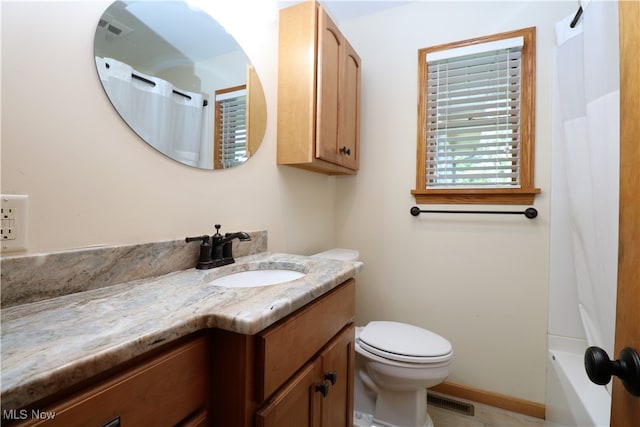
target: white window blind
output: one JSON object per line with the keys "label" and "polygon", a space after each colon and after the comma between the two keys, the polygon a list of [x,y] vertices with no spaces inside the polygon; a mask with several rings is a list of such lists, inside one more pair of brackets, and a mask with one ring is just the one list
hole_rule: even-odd
{"label": "white window blind", "polygon": [[516,38],[470,46],[427,54],[427,115],[426,166],[427,188],[500,187],[520,187],[520,104],[522,36]]}
{"label": "white window blind", "polygon": [[248,158],[247,142],[246,111],[246,89],[241,89],[216,95],[216,160],[216,164],[223,168],[231,167],[245,162]]}

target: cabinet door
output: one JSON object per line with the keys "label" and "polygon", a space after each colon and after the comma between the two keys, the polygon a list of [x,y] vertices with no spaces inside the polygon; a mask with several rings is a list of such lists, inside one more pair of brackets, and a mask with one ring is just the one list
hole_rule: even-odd
{"label": "cabinet door", "polygon": [[322,375],[325,382],[329,386],[329,390],[322,402],[322,427],[347,427],[352,426],[353,413],[354,359],[354,327],[352,323],[340,333],[321,354]]}
{"label": "cabinet door", "polygon": [[356,170],[359,168],[359,130],[360,124],[359,120],[360,114],[360,58],[350,44],[345,40],[343,44],[341,87],[340,91],[342,98],[340,102],[340,127],[338,145],[338,151],[343,166]]}
{"label": "cabinet door", "polygon": [[322,8],[318,8],[318,28],[317,101],[316,156],[321,159],[341,165],[341,157],[339,152],[340,92],[340,82],[344,45],[344,38],[333,21]]}
{"label": "cabinet door", "polygon": [[307,365],[279,392],[269,401],[265,407],[256,413],[256,427],[319,427],[322,394],[316,390],[317,380],[320,375],[320,365],[317,361]]}
{"label": "cabinet door", "polygon": [[318,79],[316,157],[357,171],[359,164],[358,154],[359,146],[359,108],[360,86],[360,58],[352,47],[323,9],[319,7],[318,26]]}

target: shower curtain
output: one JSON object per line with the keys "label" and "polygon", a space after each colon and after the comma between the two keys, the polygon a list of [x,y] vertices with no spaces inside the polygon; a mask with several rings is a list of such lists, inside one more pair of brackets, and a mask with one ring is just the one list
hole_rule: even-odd
{"label": "shower curtain", "polygon": [[612,357],[614,344],[617,273],[619,173],[619,89],[618,2],[594,1],[582,2],[583,14],[580,22],[572,29],[570,25],[573,15],[558,23],[555,28],[557,41],[554,83],[554,132],[552,144],[551,255],[550,271],[565,271],[563,275],[551,275],[550,286],[559,280],[572,281],[577,290],[578,308],[588,344],[600,346]]}
{"label": "shower curtain", "polygon": [[156,149],[178,161],[193,166],[207,167],[208,155],[211,151],[207,130],[210,123],[209,115],[203,105],[204,98],[202,94],[175,88],[171,82],[139,72],[126,63],[110,58],[96,57],[96,63],[102,83],[113,105],[130,127],[142,138]]}

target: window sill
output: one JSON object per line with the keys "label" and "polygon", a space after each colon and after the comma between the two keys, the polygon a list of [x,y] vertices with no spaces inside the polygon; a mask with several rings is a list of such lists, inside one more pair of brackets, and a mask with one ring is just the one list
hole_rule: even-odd
{"label": "window sill", "polygon": [[516,189],[506,188],[477,189],[467,188],[462,189],[444,189],[412,190],[411,192],[415,197],[417,204],[490,204],[513,205],[528,205],[533,204],[535,195],[542,191],[538,188],[520,188]]}

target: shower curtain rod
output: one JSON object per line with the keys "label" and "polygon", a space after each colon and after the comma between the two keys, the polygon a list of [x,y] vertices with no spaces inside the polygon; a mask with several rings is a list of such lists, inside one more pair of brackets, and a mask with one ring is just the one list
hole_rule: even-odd
{"label": "shower curtain rod", "polygon": [[526,209],[525,211],[482,211],[460,210],[421,210],[420,208],[414,206],[410,210],[411,215],[417,216],[421,213],[442,213],[465,214],[517,214],[526,216],[529,219],[533,219],[537,217],[538,213],[536,209],[531,207]]}
{"label": "shower curtain rod", "polygon": [[576,26],[580,19],[582,15],[583,11],[582,7],[580,6],[577,11],[575,15],[570,24],[570,28],[574,28]]}
{"label": "shower curtain rod", "polygon": [[[132,73],[132,78],[142,81],[151,85],[154,86],[157,84],[151,80],[145,78],[136,74]],[[171,91],[175,94],[182,96],[190,100],[193,99],[188,95],[175,90]],[[207,106],[208,105],[208,101],[207,100],[203,100],[203,107]]]}

